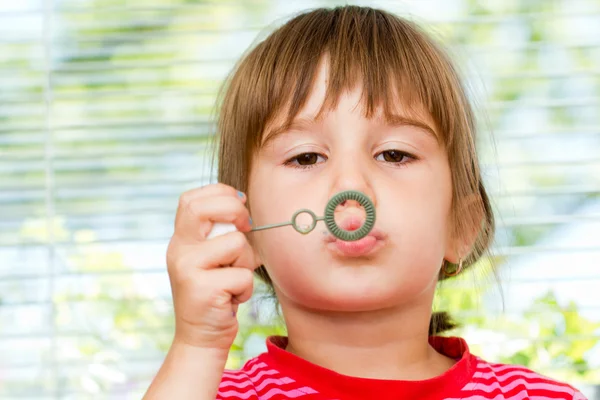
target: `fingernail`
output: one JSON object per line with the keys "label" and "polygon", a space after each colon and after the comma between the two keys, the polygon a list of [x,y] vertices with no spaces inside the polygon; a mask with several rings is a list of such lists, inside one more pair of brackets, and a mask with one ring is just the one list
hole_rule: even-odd
{"label": "fingernail", "polygon": [[237,193],[240,198],[244,198],[244,193],[240,191],[237,191]]}
{"label": "fingernail", "polygon": [[253,221],[251,217],[249,217],[249,223],[252,227]]}

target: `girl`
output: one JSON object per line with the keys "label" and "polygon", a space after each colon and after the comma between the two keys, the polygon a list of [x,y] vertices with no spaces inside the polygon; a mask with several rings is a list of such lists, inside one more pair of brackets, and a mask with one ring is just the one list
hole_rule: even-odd
{"label": "girl", "polygon": [[[437,336],[451,326],[446,316],[431,313],[436,282],[462,272],[483,255],[493,236],[494,220],[476,159],[474,116],[456,72],[444,53],[413,24],[382,11],[364,7],[349,6],[332,9],[320,9],[297,16],[264,40],[241,61],[227,86],[219,116],[219,183],[182,194],[167,257],[177,324],[171,349],[145,398],[150,399],[424,399],[584,399],[583,395],[571,386],[548,379],[521,367],[489,363],[471,354],[463,338]],[[249,233],[251,227],[289,220],[296,209],[322,210],[330,197],[343,190],[359,190],[371,198],[378,213],[374,228],[366,238],[348,243],[330,236],[322,223],[309,235],[300,235],[289,227]],[[266,353],[247,362],[240,371],[223,371],[238,328],[235,313],[239,304],[251,298],[254,271],[271,286],[281,307],[289,336],[268,338]],[[341,227],[350,231],[361,225],[365,215],[356,202],[346,201],[337,212]],[[232,222],[238,231],[206,239],[215,222]]]}

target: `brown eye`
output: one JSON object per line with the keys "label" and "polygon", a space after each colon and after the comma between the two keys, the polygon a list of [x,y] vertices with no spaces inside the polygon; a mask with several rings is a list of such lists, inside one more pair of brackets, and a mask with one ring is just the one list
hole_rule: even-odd
{"label": "brown eye", "polygon": [[296,159],[299,165],[312,165],[317,163],[318,159],[318,155],[315,153],[304,153],[297,156]]}
{"label": "brown eye", "polygon": [[308,152],[299,154],[287,160],[284,165],[296,168],[302,169],[306,169],[310,168],[315,167],[322,163],[326,160],[326,157],[318,153],[312,152]]}
{"label": "brown eye", "polygon": [[396,150],[388,150],[381,153],[381,156],[382,154],[384,160],[388,162],[393,162],[395,163],[402,162],[406,156],[406,154]]}

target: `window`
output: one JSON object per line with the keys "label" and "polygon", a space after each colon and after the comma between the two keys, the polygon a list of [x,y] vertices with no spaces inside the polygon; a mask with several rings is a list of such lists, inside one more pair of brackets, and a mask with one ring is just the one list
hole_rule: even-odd
{"label": "window", "polygon": [[[215,180],[207,157],[214,98],[221,81],[245,49],[274,22],[306,7],[346,3],[338,1],[291,2],[271,0],[255,4],[239,1],[129,0],[29,0],[0,3],[0,383],[0,397],[63,399],[93,395],[102,398],[140,398],[159,367],[172,337],[171,298],[164,260],[178,198],[183,191]],[[443,286],[438,300],[442,308],[450,310],[465,326],[462,331],[479,353],[493,360],[523,363],[539,371],[578,384],[599,384],[600,258],[600,1],[584,0],[489,2],[440,0],[423,2],[363,2],[416,18],[442,38],[459,60],[465,60],[467,78],[489,119],[482,126],[481,148],[488,186],[500,217],[494,256],[504,288],[506,310],[501,314],[498,292],[488,278],[473,272]],[[232,353],[231,367],[260,350],[267,330],[247,313],[239,344]],[[493,130],[495,147],[486,139]]]}

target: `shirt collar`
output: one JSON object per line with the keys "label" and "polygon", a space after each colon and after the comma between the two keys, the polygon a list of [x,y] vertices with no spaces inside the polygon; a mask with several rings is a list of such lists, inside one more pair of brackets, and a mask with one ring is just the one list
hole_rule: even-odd
{"label": "shirt collar", "polygon": [[260,356],[263,362],[300,383],[308,386],[333,399],[351,400],[356,399],[369,399],[388,400],[402,398],[412,398],[426,400],[443,399],[457,393],[471,380],[476,368],[477,358],[470,353],[467,343],[462,338],[452,337],[430,337],[429,344],[440,353],[457,361],[451,368],[441,375],[430,379],[419,381],[380,380],[347,376],[311,363],[285,350],[287,343],[287,337],[281,336],[272,336],[267,339],[267,352]]}

